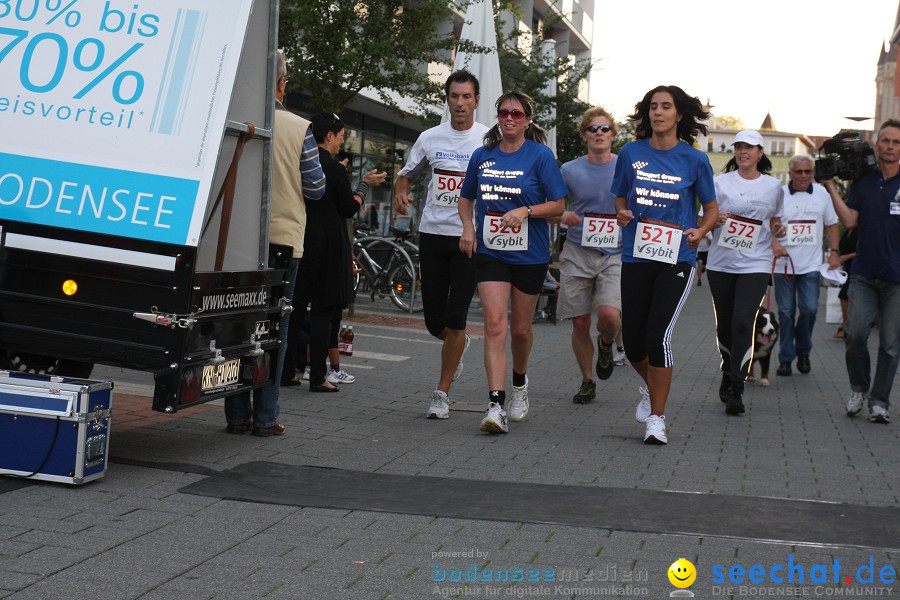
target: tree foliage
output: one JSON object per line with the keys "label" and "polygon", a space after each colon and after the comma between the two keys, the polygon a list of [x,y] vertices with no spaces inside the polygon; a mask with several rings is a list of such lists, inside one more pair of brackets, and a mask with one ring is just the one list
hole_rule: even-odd
{"label": "tree foliage", "polygon": [[[535,120],[544,128],[556,127],[558,159],[562,162],[568,161],[584,154],[585,150],[578,128],[581,116],[591,105],[579,99],[579,85],[587,77],[596,63],[589,59],[576,60],[571,56],[548,55],[542,48],[542,43],[562,18],[558,15],[547,18],[539,31],[530,32],[515,30],[510,35],[504,35],[501,12],[505,10],[521,18],[518,9],[511,0],[498,0],[495,5],[495,19],[498,36],[498,50],[502,82],[505,89],[519,89],[535,99],[537,115]],[[557,81],[555,94],[548,92],[546,83],[551,80]],[[530,40],[525,36],[534,36]]]}
{"label": "tree foliage", "polygon": [[716,115],[715,117],[723,128],[730,130],[742,130],[745,128],[742,119],[738,117],[730,115]]}
{"label": "tree foliage", "polygon": [[618,154],[623,146],[627,143],[635,140],[636,127],[636,123],[627,119],[625,121],[616,123],[617,134],[613,141],[611,150],[614,154]]}
{"label": "tree foliage", "polygon": [[385,104],[397,110],[396,95],[410,96],[419,106],[440,96],[440,85],[430,80],[423,66],[447,56],[455,44],[452,36],[437,36],[438,25],[449,22],[453,13],[452,0],[283,0],[280,5],[279,44],[284,50],[291,74],[290,91],[304,91],[311,96],[311,104],[322,109],[339,112],[364,88],[375,89]]}
{"label": "tree foliage", "polygon": [[[428,125],[437,124],[443,104],[442,82],[431,81],[424,66],[430,63],[450,63],[451,50],[459,45],[452,35],[438,35],[439,26],[448,24],[454,16],[453,0],[282,0],[280,9],[279,44],[285,51],[291,75],[288,91],[301,91],[311,96],[309,105],[339,113],[364,87],[376,90],[382,102],[401,113],[395,98],[402,96],[412,99],[417,106],[416,115]],[[581,114],[590,106],[578,98],[579,85],[590,73],[594,62],[544,54],[540,44],[562,17],[547,18],[541,31],[503,33],[502,10],[514,13],[518,10],[512,0],[495,0],[494,7],[502,82],[505,89],[520,89],[535,99],[537,112],[536,121],[545,128],[557,127],[557,153],[562,162],[585,153],[578,129]],[[484,48],[463,40],[460,47],[471,52],[487,52]],[[557,81],[556,93],[548,93],[546,83],[552,79]],[[482,102],[492,103],[495,99],[482,98]]]}

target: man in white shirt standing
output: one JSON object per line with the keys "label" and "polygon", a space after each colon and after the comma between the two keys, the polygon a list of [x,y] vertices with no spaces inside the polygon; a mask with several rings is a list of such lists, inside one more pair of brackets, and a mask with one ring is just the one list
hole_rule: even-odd
{"label": "man in white shirt standing", "polygon": [[809,356],[812,348],[812,334],[818,308],[820,281],[819,269],[822,263],[822,240],[823,230],[828,243],[827,262],[830,268],[839,268],[837,216],[829,192],[822,186],[813,182],[813,164],[808,156],[795,156],[789,160],[789,183],[784,188],[784,223],[787,228],[787,236],[772,243],[779,246],[782,242],[790,260],[783,256],[776,262],[774,282],[780,322],[779,350],[777,374],[781,376],[792,376],[792,362],[796,357],[798,372],[805,374],[811,371]]}
{"label": "man in white shirt standing", "polygon": [[412,200],[409,196],[412,182],[423,174],[427,181],[425,202],[420,203],[419,248],[421,291],[426,326],[432,335],[443,341],[439,383],[432,396],[426,418],[445,419],[449,417],[449,390],[452,381],[460,376],[463,366],[462,358],[471,341],[465,332],[468,309],[475,291],[475,261],[458,249],[462,228],[457,206],[459,194],[472,152],[482,146],[487,127],[475,121],[474,116],[480,98],[478,79],[465,69],[451,73],[445,84],[445,93],[450,112],[450,120],[422,133],[411,150],[408,160],[396,180],[393,207],[400,215],[406,215]]}

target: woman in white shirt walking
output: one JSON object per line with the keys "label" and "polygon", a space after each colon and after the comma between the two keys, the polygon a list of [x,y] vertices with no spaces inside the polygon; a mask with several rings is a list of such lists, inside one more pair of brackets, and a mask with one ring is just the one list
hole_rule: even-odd
{"label": "woman in white shirt walking", "polygon": [[769,282],[774,253],[772,236],[783,237],[786,230],[781,221],[783,210],[783,189],[780,181],[767,174],[773,164],[764,154],[762,137],[757,131],[745,130],[735,135],[734,156],[726,166],[725,173],[715,179],[716,195],[719,205],[719,214],[713,240],[709,250],[707,269],[709,285],[713,298],[718,346],[722,357],[722,380],[718,393],[728,415],[739,415],[745,412],[743,401],[744,381],[749,372],[752,358],[754,327],[757,313]]}

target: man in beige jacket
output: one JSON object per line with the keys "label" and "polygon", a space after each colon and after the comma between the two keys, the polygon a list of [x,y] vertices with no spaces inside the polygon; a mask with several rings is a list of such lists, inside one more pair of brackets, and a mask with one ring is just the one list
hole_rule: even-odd
{"label": "man in beige jacket", "polygon": [[[293,250],[284,296],[292,299],[299,265],[303,252],[306,221],[305,200],[316,201],[324,195],[325,179],[318,157],[318,149],[310,127],[310,122],[287,110],[283,105],[287,79],[286,61],[280,50],[277,54],[276,106],[273,133],[272,179],[269,230],[269,241],[274,244],[291,246]],[[228,433],[242,434],[249,429],[256,436],[284,435],[285,427],[279,421],[279,386],[287,343],[289,316],[288,312],[281,319],[279,335],[280,343],[273,385],[254,389],[252,407],[249,393],[226,398],[225,405]]]}

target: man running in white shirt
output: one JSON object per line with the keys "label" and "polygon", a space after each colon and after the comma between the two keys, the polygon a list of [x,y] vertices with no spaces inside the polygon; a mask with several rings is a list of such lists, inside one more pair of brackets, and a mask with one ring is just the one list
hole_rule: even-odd
{"label": "man running in white shirt", "polygon": [[476,77],[464,69],[451,73],[445,84],[445,93],[450,112],[450,120],[422,133],[414,145],[407,161],[396,180],[393,207],[400,215],[406,215],[412,200],[409,196],[412,182],[421,175],[426,176],[427,186],[419,226],[419,250],[421,290],[425,321],[428,331],[443,342],[439,383],[433,393],[426,417],[433,419],[449,418],[449,392],[451,383],[461,374],[463,366],[462,358],[471,341],[465,332],[468,309],[475,291],[475,261],[458,249],[462,226],[457,208],[459,193],[472,152],[483,145],[483,137],[489,128],[474,120],[474,113],[479,101],[479,83]]}

